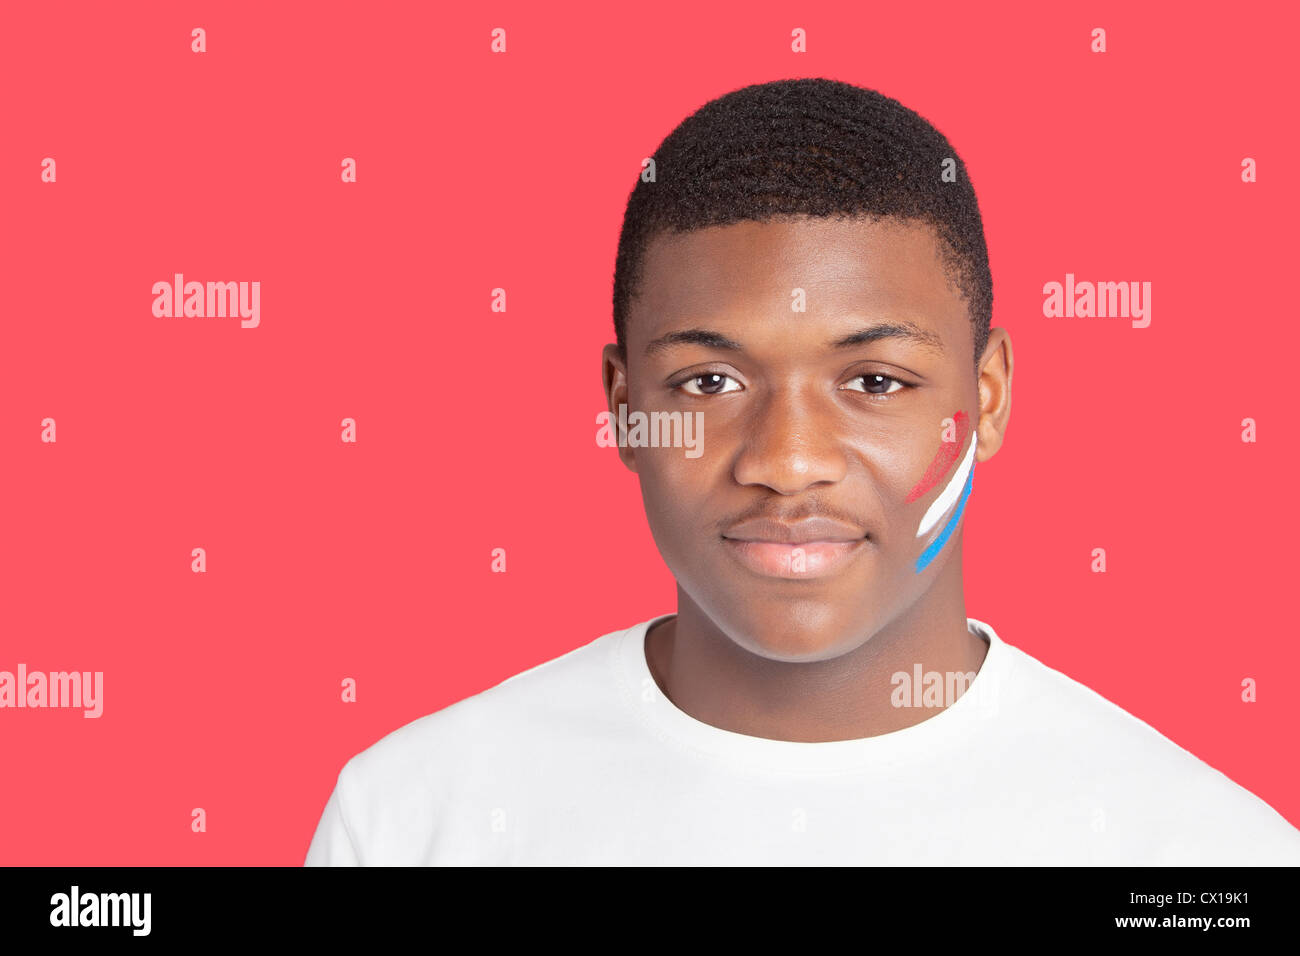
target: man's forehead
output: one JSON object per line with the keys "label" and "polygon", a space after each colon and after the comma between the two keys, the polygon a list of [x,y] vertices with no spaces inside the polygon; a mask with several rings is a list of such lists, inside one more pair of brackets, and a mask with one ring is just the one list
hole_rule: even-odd
{"label": "man's forehead", "polygon": [[909,324],[944,338],[954,333],[953,322],[967,323],[966,309],[944,268],[932,226],[893,219],[832,219],[790,217],[779,220],[741,223],[657,236],[647,248],[641,286],[633,307],[635,336],[647,342],[662,338],[665,332],[770,314],[803,316],[808,319],[842,316],[835,339],[856,331],[847,325],[867,326],[881,320]]}

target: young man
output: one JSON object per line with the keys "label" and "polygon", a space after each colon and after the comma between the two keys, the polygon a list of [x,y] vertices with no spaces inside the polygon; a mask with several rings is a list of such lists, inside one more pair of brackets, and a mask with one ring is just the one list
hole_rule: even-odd
{"label": "young man", "polygon": [[976,466],[998,452],[1009,422],[1013,357],[1006,330],[991,327],[992,287],[979,209],[965,166],[940,132],[891,98],[843,83],[808,78],[750,86],[708,103],[667,137],[629,199],[615,267],[615,343],[604,350],[604,382],[612,418],[623,424],[646,412],[704,423],[697,453],[623,432],[618,455],[639,477],[652,534],[678,584],[677,611],[604,636],[391,733],[344,765],[307,855],[306,864],[1300,864],[1300,833],[1268,805],[1104,698],[1001,640],[989,624],[965,616],[960,529]]}

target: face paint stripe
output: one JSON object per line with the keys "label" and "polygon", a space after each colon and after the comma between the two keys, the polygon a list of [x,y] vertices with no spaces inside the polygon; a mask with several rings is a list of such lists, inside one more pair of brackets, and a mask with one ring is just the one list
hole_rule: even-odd
{"label": "face paint stripe", "polygon": [[951,507],[961,491],[969,472],[973,470],[974,454],[977,443],[973,435],[960,467],[938,498],[928,508],[920,523],[917,533],[918,538],[931,530]]}
{"label": "face paint stripe", "polygon": [[949,469],[958,456],[959,450],[964,446],[969,428],[969,419],[964,411],[959,410],[952,416],[958,430],[956,442],[943,442],[923,477],[907,495],[905,502],[910,503],[918,499],[939,483],[942,477]]}
{"label": "face paint stripe", "polygon": [[973,487],[973,467],[972,467],[954,513],[942,530],[940,534],[922,553],[917,559],[915,570],[918,574],[933,560],[957,526],[963,513],[966,501]]}

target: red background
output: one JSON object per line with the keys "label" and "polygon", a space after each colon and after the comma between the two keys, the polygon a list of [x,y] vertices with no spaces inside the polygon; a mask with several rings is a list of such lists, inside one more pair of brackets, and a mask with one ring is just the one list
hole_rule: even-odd
{"label": "red background", "polygon": [[[104,671],[104,716],[88,721],[79,710],[0,710],[0,862],[16,864],[300,864],[342,762],[395,728],[606,633],[675,609],[675,590],[646,527],[636,480],[595,437],[615,249],[624,205],[644,158],[679,121],[706,101],[749,82],[823,75],[878,89],[934,121],[966,160],[982,204],[995,282],[995,323],[1010,330],[1017,363],[1007,444],[981,471],[964,520],[968,614],[991,623],[1003,638],[1111,699],[1300,823],[1292,537],[1296,435],[1288,404],[1298,337],[1291,292],[1295,250],[1294,4],[1189,13],[1182,4],[910,5],[746,3],[625,6],[195,3],[5,4],[0,32],[0,180],[5,310],[0,419],[0,669]],[[1152,281],[1152,325],[1135,330],[1126,319],[1045,319],[1042,286],[1069,273],[1081,280]],[[261,320],[154,318],[152,284],[178,272],[198,281],[261,281]],[[339,442],[342,418],[358,420],[358,444]],[[1107,548],[1109,573],[1090,572],[1092,548]],[[340,680],[357,679],[358,703],[340,703]],[[489,52],[492,28],[507,29],[508,53]],[[1108,53],[1089,52],[1092,28],[1107,29]],[[1259,183],[1240,182],[1245,156],[1259,161]],[[808,30],[808,53],[790,52],[792,28]],[[494,547],[508,550],[508,573],[489,572]],[[1240,702],[1242,678],[1258,680],[1258,703]],[[340,182],[342,158],[357,159],[358,183]],[[191,548],[207,549],[208,573],[191,572]],[[507,289],[508,312],[489,311],[492,288]],[[39,441],[44,417],[57,419],[57,444]],[[1240,441],[1244,417],[1258,421],[1258,444]],[[194,26],[207,29],[207,53],[190,52]],[[40,182],[45,156],[57,159],[58,183]],[[192,808],[207,810],[207,833],[191,832]]]}

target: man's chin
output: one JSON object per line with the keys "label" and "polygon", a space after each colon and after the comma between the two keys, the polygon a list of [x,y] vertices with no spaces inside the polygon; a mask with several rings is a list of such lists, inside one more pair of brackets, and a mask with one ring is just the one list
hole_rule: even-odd
{"label": "man's chin", "polygon": [[836,658],[855,649],[861,642],[864,620],[845,615],[843,607],[814,606],[814,601],[777,603],[766,601],[747,607],[745,611],[729,621],[714,621],[735,643],[758,656],[777,661],[806,663]]}

